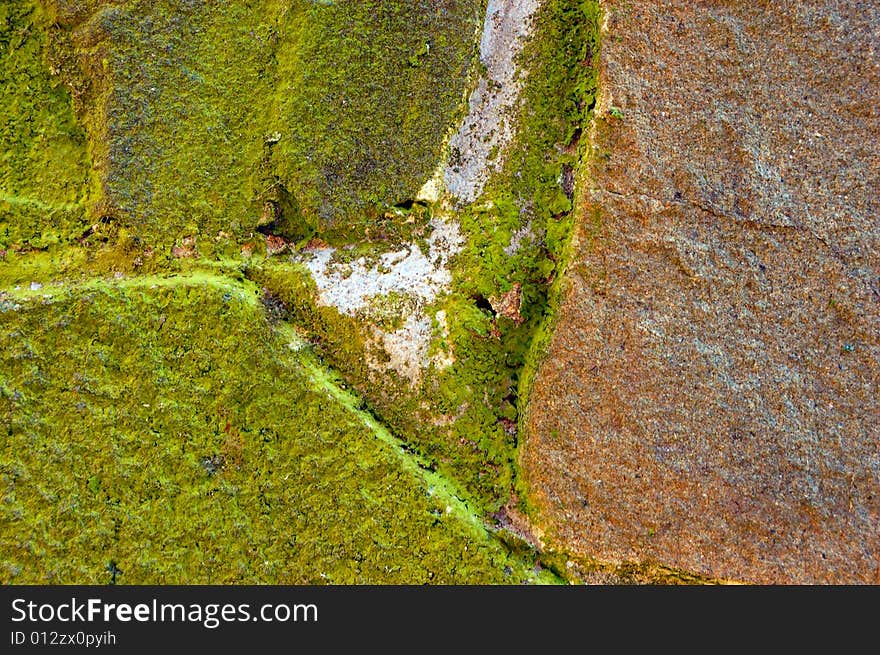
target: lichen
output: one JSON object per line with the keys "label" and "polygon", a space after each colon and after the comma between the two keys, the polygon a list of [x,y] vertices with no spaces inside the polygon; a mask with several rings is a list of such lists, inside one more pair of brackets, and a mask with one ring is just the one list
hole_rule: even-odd
{"label": "lichen", "polygon": [[[413,386],[413,377],[383,365],[368,339],[379,321],[335,315],[331,321],[319,298],[351,287],[360,291],[364,285],[341,279],[328,287],[319,274],[319,287],[304,294],[290,292],[291,283],[302,292],[304,283],[290,281],[291,271],[269,261],[254,279],[293,302],[291,320],[313,335],[325,356],[366,397],[372,411],[446,475],[461,482],[467,494],[487,517],[504,505],[516,487],[518,422],[527,388],[522,379],[534,366],[533,340],[548,319],[551,286],[562,269],[572,224],[573,172],[580,156],[578,138],[590,119],[596,80],[593,60],[597,54],[598,14],[596,3],[565,0],[547,0],[534,15],[534,31],[520,55],[526,61],[520,110],[515,117],[515,137],[506,149],[503,164],[488,181],[476,202],[460,205],[442,196],[429,208],[436,219],[460,226],[462,241],[449,261],[450,282],[424,308],[428,316],[443,315],[443,329],[436,331],[422,361],[422,372]],[[517,296],[516,313],[498,311],[500,299]],[[425,284],[427,278],[415,277],[412,284]],[[350,335],[341,342],[335,333]]]}
{"label": "lichen", "polygon": [[[19,83],[6,87],[0,117],[23,109],[37,128],[31,141],[18,123],[1,135],[18,168],[4,173],[0,211],[0,323],[4,324],[0,400],[10,439],[4,443],[4,481],[13,496],[7,507],[25,536],[2,541],[7,580],[106,581],[107,552],[120,581],[408,582],[533,580],[530,565],[483,528],[518,488],[516,453],[529,382],[552,319],[554,290],[567,257],[581,133],[590,119],[596,75],[598,3],[573,0],[543,0],[520,58],[522,74],[508,142],[491,146],[492,171],[471,203],[456,201],[442,185],[450,138],[466,113],[468,95],[481,76],[476,55],[483,1],[196,3],[179,0],[70,3],[57,0],[44,7],[0,1],[4,40],[26,39],[2,65],[28,71],[45,105],[32,104]],[[423,295],[404,285],[380,286],[357,307],[333,302],[351,275],[395,273],[385,254],[404,251],[425,256]],[[450,513],[427,491],[431,475],[464,504]],[[328,365],[341,373],[333,388],[358,392],[350,398],[322,392]],[[441,253],[434,252],[440,225],[462,238]],[[322,275],[308,268],[315,252],[331,253]],[[401,467],[399,448],[420,465]],[[73,535],[75,521],[91,525],[80,537]],[[307,339],[290,349],[292,328]],[[404,543],[417,543],[418,558],[404,552]],[[513,557],[513,578],[498,575]],[[379,425],[389,438],[374,445]]]}
{"label": "lichen", "polygon": [[533,570],[533,562],[512,555],[452,493],[443,480],[425,474],[388,434],[377,439],[377,426],[358,412],[354,397],[338,388],[289,329],[273,327],[264,316],[257,287],[206,273],[184,277],[158,277],[6,292],[19,306],[0,312],[0,397],[2,521],[9,528],[0,535],[0,578],[5,583],[108,583],[146,584],[193,583],[493,583],[551,581]]}
{"label": "lichen", "polygon": [[393,2],[370,0],[321,6],[295,2],[279,32],[279,56],[276,112],[281,139],[271,154],[278,176],[289,190],[298,195],[305,219],[317,227],[325,240],[357,242],[391,206],[412,201],[437,162],[445,133],[459,112],[461,91],[472,61],[473,37],[480,20],[480,2],[473,0],[442,0],[431,2]]}
{"label": "lichen", "polygon": [[[23,65],[43,88],[43,97],[27,96],[17,81],[5,106],[9,114],[28,101],[32,115],[41,112],[35,133],[44,138],[53,131],[70,139],[67,158],[78,157],[77,166],[67,166],[63,157],[42,157],[65,174],[53,178],[55,184],[72,177],[79,187],[64,188],[62,204],[54,195],[11,186],[2,193],[34,222],[48,206],[86,205],[91,223],[107,216],[153,247],[166,250],[175,240],[227,233],[241,240],[261,227],[298,242],[320,232],[325,241],[350,242],[366,238],[396,206],[411,202],[436,163],[442,144],[435,136],[446,131],[458,112],[461,89],[472,61],[472,39],[480,3],[476,0],[443,0],[439,2],[267,2],[196,3],[179,0],[72,3],[46,0],[47,14],[30,3],[3,3],[6,47],[26,54],[3,60],[10,74],[20,78]],[[67,243],[79,234],[65,223],[55,237]],[[19,138],[34,120],[14,124],[8,132]],[[17,241],[41,232],[32,228],[28,234],[11,231],[7,239]],[[21,179],[43,180],[42,172],[31,166]],[[67,89],[74,95],[78,123],[73,120]],[[387,230],[393,233],[406,221],[390,220]],[[36,68],[46,59],[54,76]],[[49,49],[46,58],[27,54],[38,49]],[[62,118],[58,125],[43,125],[49,116]],[[29,142],[18,148],[27,157]]]}
{"label": "lichen", "polygon": [[70,94],[53,73],[47,59],[46,35],[49,18],[35,2],[1,0],[0,5],[0,250],[13,246],[42,248],[61,241],[68,232],[81,230],[84,224],[90,166],[85,133],[75,118]]}

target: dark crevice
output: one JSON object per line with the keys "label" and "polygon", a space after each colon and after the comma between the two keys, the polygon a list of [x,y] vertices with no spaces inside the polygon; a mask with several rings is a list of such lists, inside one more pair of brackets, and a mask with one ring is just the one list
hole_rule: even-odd
{"label": "dark crevice", "polygon": [[123,572],[118,568],[117,563],[113,560],[111,560],[106,568],[107,572],[110,574],[110,578],[109,585],[117,585],[117,577]]}
{"label": "dark crevice", "polygon": [[299,203],[294,195],[276,178],[258,198],[263,202],[262,213],[256,231],[264,235],[281,237],[287,240],[298,241],[313,237],[316,231],[316,227],[302,215]]}
{"label": "dark crevice", "polygon": [[429,207],[427,203],[423,201],[411,199],[406,200],[393,205],[395,208],[409,211],[415,206],[419,206],[425,208]]}
{"label": "dark crevice", "polygon": [[496,316],[496,312],[491,303],[486,297],[480,294],[476,294],[478,295],[472,296],[475,306],[479,309],[483,311],[489,312],[493,317]]}
{"label": "dark crevice", "polygon": [[560,185],[567,198],[571,201],[574,199],[575,179],[574,168],[568,164],[563,164],[560,179]]}
{"label": "dark crevice", "polygon": [[266,312],[267,318],[270,324],[276,324],[281,321],[286,319],[289,313],[286,305],[281,298],[274,294],[267,288],[263,287],[260,299],[262,305]]}

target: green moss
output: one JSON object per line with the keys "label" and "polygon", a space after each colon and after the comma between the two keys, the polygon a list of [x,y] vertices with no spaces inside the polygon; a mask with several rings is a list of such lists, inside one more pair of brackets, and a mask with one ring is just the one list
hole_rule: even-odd
{"label": "green moss", "polygon": [[[594,89],[598,8],[595,2],[547,0],[537,16],[535,35],[523,56],[529,63],[516,139],[480,202],[456,213],[467,243],[452,263],[453,289],[427,309],[432,314],[445,310],[447,332],[439,328],[433,349],[450,355],[450,367],[430,366],[415,384],[382,366],[370,341],[376,323],[387,330],[398,328],[408,305],[400,298],[378,299],[371,316],[350,317],[320,303],[307,270],[267,255],[263,230],[300,244],[314,237],[351,246],[337,250],[339,259],[374,256],[408,241],[424,245],[433,208],[410,202],[440,157],[444,136],[463,110],[462,91],[475,51],[480,2],[192,2],[135,0],[110,4],[51,2],[47,60],[72,92],[74,110],[90,136],[78,194],[72,202],[90,212],[87,227],[55,223],[59,196],[18,194],[4,206],[29,207],[40,241],[0,250],[0,286],[20,289],[0,299],[6,367],[0,375],[9,447],[4,453],[14,487],[27,474],[10,503],[35,546],[20,556],[21,543],[2,542],[9,579],[102,580],[108,562],[68,556],[86,546],[72,537],[74,520],[97,526],[82,538],[112,554],[122,581],[494,581],[505,556],[473,516],[487,517],[508,501],[516,483],[517,426],[552,312],[554,286],[564,268],[573,220],[571,179],[579,159],[579,136],[589,119]],[[498,300],[518,292],[519,309],[498,314]],[[455,569],[439,555],[445,547],[458,562],[464,543],[469,553]],[[302,348],[284,321],[305,332],[312,345]],[[345,382],[330,379],[324,361],[344,373]],[[528,566],[517,559],[514,575],[528,580]],[[406,541],[417,544],[417,557],[402,555]],[[18,453],[28,438],[38,455]],[[290,534],[273,534],[276,525],[291,525]]]}
{"label": "green moss", "polygon": [[[593,215],[586,224],[578,200],[584,192],[584,168],[580,165],[582,158],[590,156],[587,144],[582,147],[581,136],[592,120],[598,84],[598,66],[601,13],[597,2],[560,2],[547,3],[547,11],[574,20],[564,20],[549,30],[560,43],[568,44],[569,65],[556,94],[565,89],[561,102],[568,127],[558,124],[556,135],[563,138],[557,145],[541,179],[548,185],[551,177],[557,175],[557,189],[559,177],[569,171],[573,203],[561,214],[553,213],[558,208],[549,203],[543,210],[543,221],[537,216],[544,228],[543,261],[534,270],[545,276],[538,288],[543,317],[536,323],[525,353],[518,387],[519,409],[518,427],[522,433],[526,429],[531,388],[535,376],[546,351],[556,324],[558,307],[564,288],[564,274],[571,256],[574,221],[591,226],[600,219]],[[530,87],[533,102],[540,106],[545,93],[553,96],[554,83],[543,83],[554,78],[539,78],[538,86]],[[529,491],[518,477],[517,490],[523,510],[531,514]],[[537,48],[546,55],[553,52],[553,39],[539,42]],[[580,39],[571,31],[581,25],[582,33]],[[535,148],[535,137],[529,137],[529,148]],[[533,158],[532,167],[538,167]]]}
{"label": "green moss", "polygon": [[53,73],[46,59],[48,18],[36,3],[19,0],[0,0],[0,250],[10,246],[43,248],[66,237],[69,232],[81,232],[84,226],[90,162],[87,154],[85,134],[75,118],[70,94]]}
{"label": "green moss", "polygon": [[[522,55],[527,74],[514,142],[505,150],[503,170],[489,181],[479,203],[462,208],[456,215],[467,243],[453,263],[453,291],[436,306],[445,310],[450,328],[447,343],[455,359],[451,367],[438,371],[430,370],[421,387],[422,416],[447,418],[448,427],[421,430],[415,442],[465,485],[486,512],[492,512],[508,501],[516,480],[517,419],[525,407],[523,373],[530,375],[533,340],[545,330],[551,308],[550,287],[563,268],[573,222],[571,182],[579,159],[579,136],[590,120],[596,84],[595,59],[598,53],[598,3],[572,0],[547,0],[537,12],[534,33]],[[515,315],[498,314],[499,299],[521,289],[521,302]]]}
{"label": "green moss", "polygon": [[383,331],[389,333],[400,329],[404,324],[406,318],[412,314],[415,306],[415,300],[410,296],[395,291],[384,295],[375,297],[371,302],[368,308],[364,313],[368,319]]}
{"label": "green moss", "polygon": [[[302,327],[314,342],[317,353],[335,369],[344,373],[346,381],[363,395],[366,407],[415,452],[424,458],[429,467],[462,484],[462,493],[480,514],[486,515],[498,509],[512,482],[512,442],[498,422],[499,416],[487,402],[487,390],[512,387],[511,369],[492,367],[504,354],[501,342],[487,336],[492,345],[490,357],[477,348],[461,357],[451,368],[438,372],[431,367],[416,388],[393,372],[376,369],[376,348],[370,348],[364,338],[376,322],[376,317],[360,318],[340,314],[335,308],[319,305],[314,285],[306,269],[301,266],[268,262],[247,268],[246,275],[283,304],[285,317],[295,325]],[[462,332],[450,336],[450,346],[457,354],[471,344],[472,336]],[[479,326],[487,330],[490,320]]]}
{"label": "green moss", "polygon": [[341,314],[334,307],[318,305],[316,288],[307,269],[299,265],[266,261],[247,266],[244,270],[245,275],[259,286],[267,300],[271,302],[275,299],[281,303],[284,318],[305,331],[315,342],[320,355],[327,358],[333,366],[342,371],[351,380],[365,381],[369,379],[369,368],[367,364],[364,337],[367,332],[366,323],[356,318]]}
{"label": "green moss", "polygon": [[[445,369],[430,365],[415,386],[392,372],[367,366],[371,352],[362,335],[370,335],[375,323],[391,330],[407,312],[375,317],[373,322],[340,315],[335,309],[319,306],[305,270],[268,263],[259,270],[253,268],[247,273],[285,301],[291,321],[301,326],[316,340],[320,353],[362,393],[373,412],[445,476],[458,480],[473,505],[487,517],[507,502],[516,484],[517,424],[528,389],[528,378],[534,368],[533,340],[549,332],[551,306],[550,289],[564,265],[573,219],[572,207],[574,170],[579,160],[578,138],[590,119],[596,80],[593,61],[597,54],[598,14],[596,3],[567,0],[549,0],[536,16],[536,30],[522,57],[530,63],[516,139],[505,154],[505,167],[492,179],[479,203],[459,209],[455,215],[467,240],[464,249],[452,262],[452,292],[437,301],[428,311],[444,310],[449,330],[433,346],[450,354],[453,363]],[[517,316],[498,314],[492,303],[517,289],[523,293]],[[347,255],[354,258],[363,252],[359,246]]]}
{"label": "green moss", "polygon": [[[457,213],[467,245],[453,264],[453,291],[443,305],[449,318],[450,338],[456,364],[434,377],[438,410],[459,416],[443,446],[456,474],[468,480],[468,486],[491,510],[506,502],[516,479],[517,418],[526,411],[529,383],[544,336],[552,329],[554,285],[564,270],[573,222],[574,177],[580,157],[579,137],[590,121],[597,81],[599,4],[577,0],[547,0],[535,16],[535,30],[522,55],[528,69],[514,143],[506,149],[503,170],[491,179],[478,203],[464,208]],[[491,301],[511,292],[517,286],[522,294],[518,320],[496,313]],[[426,396],[433,397],[428,386]]]}
{"label": "green moss", "polygon": [[491,537],[442,479],[426,474],[389,434],[356,409],[357,400],[337,387],[290,330],[273,328],[263,317],[257,288],[204,273],[184,278],[144,278],[55,289],[49,293],[15,292],[0,307],[0,428],[4,436],[0,453],[4,530],[0,539],[0,576],[4,583],[107,583],[114,568],[117,583],[491,583],[547,580]]}
{"label": "green moss", "polygon": [[432,172],[440,156],[442,137],[459,113],[462,91],[476,47],[473,37],[481,21],[481,2],[474,0],[443,0],[432,2],[395,2],[364,0],[356,2],[335,2],[328,6],[295,1],[278,25],[278,81],[273,125],[281,137],[271,154],[275,172],[288,190],[297,195],[304,215],[325,238],[355,242],[394,204],[411,201]]}
{"label": "green moss", "polygon": [[[411,201],[439,159],[442,135],[453,123],[472,56],[480,3],[476,0],[443,0],[439,2],[253,2],[195,3],[184,0],[133,0],[111,4],[48,2],[55,23],[50,33],[53,65],[77,95],[82,122],[88,127],[96,188],[90,207],[92,221],[108,215],[146,241],[164,247],[178,239],[226,233],[246,239],[259,225],[299,242],[319,232],[324,239],[378,238],[398,230],[394,215],[390,227],[380,225],[396,204]],[[44,204],[51,202],[39,194],[33,198]]]}
{"label": "green moss", "polygon": [[221,229],[238,235],[255,228],[262,209],[260,166],[268,133],[263,117],[268,113],[272,86],[272,22],[277,3],[234,2],[214,4],[168,0],[161,2],[137,1],[107,8],[92,19],[104,37],[109,90],[106,106],[97,108],[105,123],[107,150],[105,181],[108,209],[140,238],[161,243],[201,234],[214,237]]}

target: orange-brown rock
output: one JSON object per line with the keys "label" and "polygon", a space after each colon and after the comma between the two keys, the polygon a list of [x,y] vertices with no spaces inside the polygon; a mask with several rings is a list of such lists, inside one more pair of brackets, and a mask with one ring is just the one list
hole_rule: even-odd
{"label": "orange-brown rock", "polygon": [[567,275],[556,330],[533,387],[522,464],[536,520],[551,545],[610,562],[651,561],[701,575],[759,583],[879,583],[880,575],[880,145],[880,6],[871,1],[710,1],[604,2],[606,21],[601,54],[602,94],[593,128],[589,169],[581,185],[583,213]]}
{"label": "orange-brown rock", "polygon": [[493,310],[497,315],[502,316],[511,320],[518,325],[522,323],[524,319],[520,312],[522,305],[522,285],[516,282],[509,291],[498,296],[490,296],[489,302]]}

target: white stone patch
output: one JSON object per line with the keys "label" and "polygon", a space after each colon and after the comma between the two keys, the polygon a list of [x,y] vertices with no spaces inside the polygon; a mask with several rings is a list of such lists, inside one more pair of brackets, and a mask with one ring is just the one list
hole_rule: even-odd
{"label": "white stone patch", "polygon": [[388,333],[377,329],[378,335],[386,352],[390,358],[388,366],[412,381],[417,381],[428,359],[428,354],[432,333],[432,323],[430,317],[420,311],[408,317],[402,328],[396,331]]}
{"label": "white stone patch", "polygon": [[450,138],[449,149],[450,154],[444,173],[444,180],[447,190],[461,201],[472,202],[478,198],[490,175],[502,165],[504,148],[513,139],[514,127],[513,123],[523,83],[516,60],[532,30],[532,19],[542,0],[489,0],[480,45],[480,61],[487,69],[469,98],[469,111],[457,133]]}
{"label": "white stone patch", "polygon": [[402,328],[388,333],[376,327],[377,339],[390,357],[389,366],[415,383],[423,368],[429,364],[428,354],[432,336],[432,320],[424,309],[451,285],[452,278],[449,268],[449,259],[461,250],[464,240],[456,223],[434,217],[429,224],[433,229],[427,240],[428,252],[424,253],[417,243],[412,243],[402,250],[382,254],[374,264],[362,258],[346,263],[334,262],[335,248],[314,249],[295,256],[310,272],[318,290],[318,302],[335,308],[348,316],[362,315],[369,318],[375,299],[398,293],[412,300],[410,312]]}
{"label": "white stone patch", "polygon": [[444,191],[444,173],[445,169],[442,162],[435,170],[431,177],[426,181],[417,194],[415,200],[420,201],[427,202],[432,204],[438,202],[442,196]]}
{"label": "white stone patch", "polygon": [[[463,248],[464,241],[456,221],[435,218],[429,223],[433,229],[426,254],[415,242],[401,250],[382,254],[377,261],[369,262],[364,258],[345,263],[334,262],[335,248],[312,249],[292,257],[308,268],[318,289],[318,302],[335,308],[345,315],[378,318],[375,301],[391,294],[402,295],[411,300],[402,311],[409,311],[401,328],[390,332],[375,327],[375,340],[389,355],[388,366],[415,383],[429,363],[441,368],[453,364],[453,354],[445,350],[429,355],[433,333],[431,317],[425,309],[442,293],[448,290],[452,280],[448,260]],[[442,204],[447,192],[460,201],[472,202],[478,198],[490,176],[501,167],[505,148],[514,136],[514,124],[523,84],[522,74],[516,60],[532,30],[533,17],[543,0],[489,0],[480,41],[480,61],[486,68],[469,98],[468,113],[458,130],[452,133],[447,144],[448,155],[417,194],[417,200]],[[514,234],[508,249],[513,252],[533,236],[529,225]],[[448,332],[445,313],[437,312],[436,318],[444,336]]]}
{"label": "white stone patch", "polygon": [[387,295],[394,292],[411,296],[421,301],[421,305],[432,302],[451,282],[451,274],[448,268],[449,258],[461,249],[463,242],[458,226],[453,222],[433,219],[430,224],[434,231],[427,240],[430,249],[426,255],[417,244],[410,244],[406,249],[382,254],[376,265],[370,265],[364,257],[345,264],[334,262],[335,248],[324,248],[307,251],[301,262],[308,268],[318,288],[320,303],[337,308],[341,313],[353,315],[368,307],[375,297]]}

